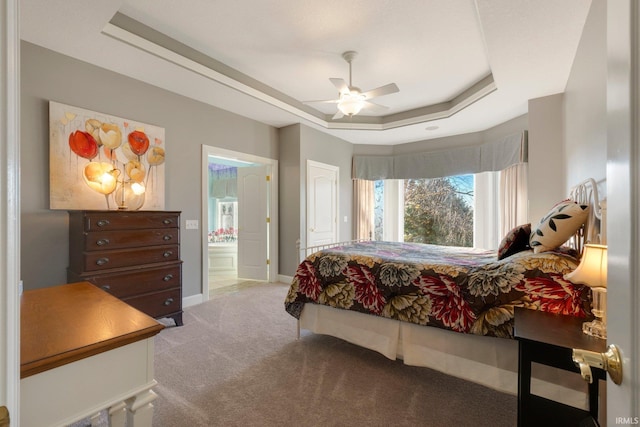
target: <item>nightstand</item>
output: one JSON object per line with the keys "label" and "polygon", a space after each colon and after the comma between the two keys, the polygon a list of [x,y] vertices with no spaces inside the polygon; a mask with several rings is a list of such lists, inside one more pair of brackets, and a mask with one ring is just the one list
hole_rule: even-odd
{"label": "nightstand", "polygon": [[596,420],[598,419],[598,382],[606,378],[606,371],[592,367],[593,381],[589,386],[589,411],[587,411],[531,394],[531,363],[535,362],[580,374],[580,370],[572,361],[572,349],[577,348],[598,352],[606,352],[606,340],[588,336],[582,332],[582,324],[585,319],[548,313],[516,306],[514,316],[514,336],[519,342],[518,393],[518,426],[560,426],[564,427],[588,425],[590,424],[580,424],[591,416]]}

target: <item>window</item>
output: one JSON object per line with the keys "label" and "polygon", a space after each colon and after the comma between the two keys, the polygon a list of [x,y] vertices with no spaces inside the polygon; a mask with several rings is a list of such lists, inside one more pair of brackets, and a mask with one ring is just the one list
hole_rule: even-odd
{"label": "window", "polygon": [[479,247],[493,249],[497,248],[499,242],[498,229],[498,172],[485,172],[478,174],[472,174],[430,179],[388,180],[376,181],[374,188],[375,195],[374,238],[380,240],[405,241],[453,246]]}
{"label": "window", "polygon": [[473,246],[474,196],[473,198],[474,180],[474,175],[461,175],[461,176],[427,179],[410,179],[404,181],[404,241],[420,243],[425,243],[449,246],[462,246],[469,247]]}

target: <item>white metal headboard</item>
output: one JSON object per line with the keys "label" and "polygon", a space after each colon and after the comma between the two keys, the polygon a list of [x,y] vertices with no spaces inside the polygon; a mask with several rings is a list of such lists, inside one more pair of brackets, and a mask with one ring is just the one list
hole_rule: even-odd
{"label": "white metal headboard", "polygon": [[597,183],[594,179],[589,178],[572,187],[570,191],[570,199],[575,201],[580,204],[585,204],[590,206],[589,215],[585,224],[578,232],[574,238],[574,245],[580,254],[584,243],[591,243],[606,244],[606,232],[605,228],[606,210],[606,202],[600,199]]}
{"label": "white metal headboard", "polygon": [[330,248],[338,246],[342,246],[359,242],[367,241],[370,239],[354,239],[356,240],[337,242],[324,244],[307,247],[300,247],[300,240],[297,241],[298,263],[301,263],[305,258],[313,253],[317,252],[321,250]]}

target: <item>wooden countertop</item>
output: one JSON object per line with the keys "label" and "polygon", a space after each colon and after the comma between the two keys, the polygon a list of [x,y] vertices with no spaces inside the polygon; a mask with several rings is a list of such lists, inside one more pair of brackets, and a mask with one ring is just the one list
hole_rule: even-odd
{"label": "wooden countertop", "polygon": [[154,336],[162,330],[164,326],[148,316],[88,282],[80,282],[23,292],[21,299],[21,379],[38,373]]}

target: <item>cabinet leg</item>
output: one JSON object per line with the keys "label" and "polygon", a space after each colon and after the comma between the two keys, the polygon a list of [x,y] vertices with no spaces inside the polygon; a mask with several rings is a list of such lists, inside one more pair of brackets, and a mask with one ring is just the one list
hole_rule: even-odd
{"label": "cabinet leg", "polygon": [[89,418],[90,424],[92,427],[94,426],[98,426],[99,424],[100,418],[101,416],[100,411]]}
{"label": "cabinet leg", "polygon": [[517,422],[518,427],[524,427],[526,423],[526,415],[528,411],[531,387],[531,364],[532,362],[527,348],[523,341],[519,341],[518,375],[518,399]]}
{"label": "cabinet leg", "polygon": [[594,378],[592,383],[588,385],[589,395],[589,411],[594,418],[598,420],[599,398],[599,378]]}
{"label": "cabinet leg", "polygon": [[152,427],[153,413],[153,402],[157,396],[153,390],[149,389],[139,394],[132,398],[127,400],[127,427]]}
{"label": "cabinet leg", "polygon": [[176,326],[183,326],[182,313],[182,312],[178,314],[177,314],[171,317],[174,319]]}
{"label": "cabinet leg", "polygon": [[126,418],[127,406],[124,401],[120,403],[115,405],[109,408],[108,412],[109,416],[110,424],[108,424],[112,427],[125,427]]}

